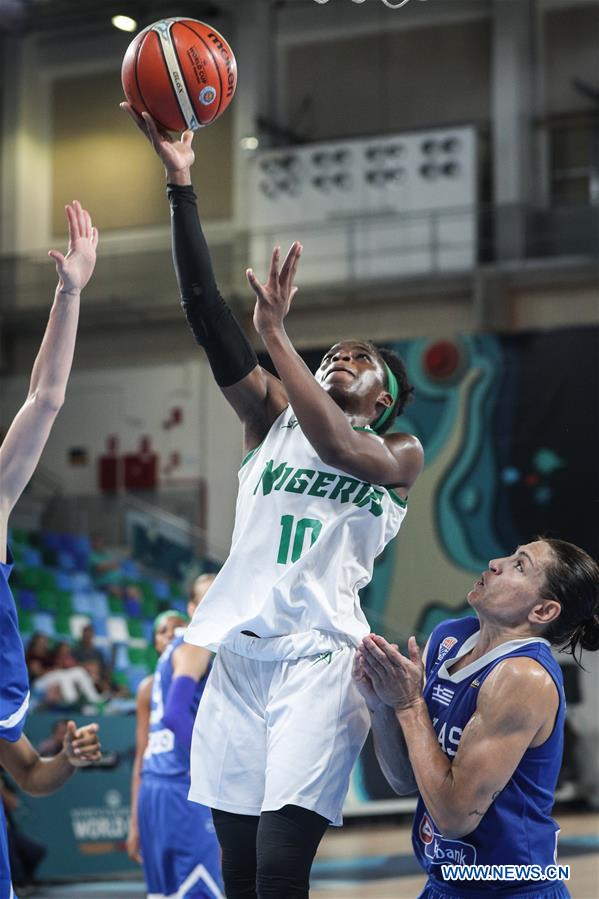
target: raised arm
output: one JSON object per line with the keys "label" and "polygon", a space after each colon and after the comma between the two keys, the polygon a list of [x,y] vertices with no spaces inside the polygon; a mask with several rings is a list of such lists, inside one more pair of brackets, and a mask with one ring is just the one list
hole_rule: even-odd
{"label": "raised arm", "polygon": [[136,731],[135,756],[132,770],[131,791],[131,808],[129,828],[126,844],[129,857],[134,861],[141,863],[137,805],[137,801],[141,780],[141,771],[144,753],[148,742],[153,676],[149,675],[141,681],[138,688],[136,703]]}
{"label": "raised arm", "polygon": [[495,799],[507,784],[527,749],[540,744],[550,735],[558,708],[559,699],[556,687],[549,673],[532,659],[518,658],[500,663],[484,682],[479,694],[476,710],[461,734],[456,756],[451,759],[440,747],[422,692],[423,670],[414,638],[410,639],[410,659],[405,657],[380,637],[364,639],[365,666],[378,696],[392,705],[403,732],[416,782],[424,803],[443,835],[450,839],[458,839],[474,830]]}
{"label": "raised arm", "polygon": [[75,722],[69,721],[61,752],[52,758],[41,758],[24,734],[14,744],[0,740],[0,765],[5,768],[21,789],[33,796],[42,796],[50,794],[61,787],[72,775],[76,767],[85,767],[99,760],[101,755],[101,748],[98,738],[98,725],[94,723],[77,729]]}
{"label": "raised arm", "polygon": [[5,561],[6,531],[8,516],[35,470],[55,419],[64,401],[66,387],[72,364],[79,313],[80,292],[88,282],[95,266],[98,232],[92,225],[89,213],[76,201],[66,207],[69,230],[69,243],[66,257],[56,250],[48,252],[56,264],[59,280],[45,333],[32,372],[27,399],[13,421],[0,450],[0,560]]}
{"label": "raised arm", "polygon": [[[295,241],[279,271],[279,247],[273,251],[267,281],[261,285],[251,268],[247,270],[248,281],[256,295],[254,325],[272,359],[303,432],[324,463],[340,468],[351,475],[374,483],[410,489],[423,468],[423,451],[418,439],[405,433],[374,438],[372,434],[353,428],[354,424],[317,381],[294,348],[285,330],[284,323],[297,289],[293,284],[302,251],[301,245]],[[388,403],[392,398],[386,393]]]}
{"label": "raised arm", "polygon": [[184,131],[179,141],[173,141],[166,131],[160,131],[149,114],[138,115],[127,102],[120,105],[129,113],[140,130],[150,142],[165,167],[168,196],[171,208],[171,223],[174,263],[181,295],[181,304],[196,341],[204,348],[217,383],[245,426],[245,447],[247,452],[261,442],[273,422],[288,403],[286,394],[279,380],[260,367],[255,353],[246,336],[219,292],[215,279],[209,252],[200,222],[190,172],[195,157],[192,147],[193,131]]}

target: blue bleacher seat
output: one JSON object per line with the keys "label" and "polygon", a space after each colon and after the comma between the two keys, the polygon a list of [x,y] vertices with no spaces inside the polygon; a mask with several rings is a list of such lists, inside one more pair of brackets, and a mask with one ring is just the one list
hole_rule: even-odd
{"label": "blue bleacher seat", "polygon": [[90,575],[86,572],[76,572],[72,574],[72,589],[75,591],[89,591],[93,590],[93,583]]}
{"label": "blue bleacher seat", "polygon": [[57,554],[58,566],[64,571],[75,571],[77,567],[75,558],[73,554],[67,551],[60,549]]}
{"label": "blue bleacher seat", "polygon": [[56,587],[60,590],[69,591],[73,591],[73,580],[72,575],[68,573],[61,570],[55,570]]}
{"label": "blue bleacher seat", "polygon": [[142,609],[140,604],[138,601],[130,599],[124,599],[124,607],[126,614],[129,618],[133,618],[137,619],[141,618],[142,614]]}
{"label": "blue bleacher seat", "polygon": [[33,630],[44,634],[49,637],[55,637],[56,633],[54,620],[54,616],[48,613],[42,612],[37,612],[32,615],[32,622]]}
{"label": "blue bleacher seat", "polygon": [[95,590],[89,593],[90,606],[91,614],[105,619],[110,615],[107,596],[104,592]]}
{"label": "blue bleacher seat", "polygon": [[60,543],[61,535],[54,533],[46,532],[42,532],[41,537],[42,543],[45,548],[55,550],[55,551],[60,550],[61,546]]}
{"label": "blue bleacher seat", "polygon": [[169,599],[170,595],[170,591],[169,586],[167,582],[161,579],[152,579],[151,583],[155,594],[157,599],[162,600]]}
{"label": "blue bleacher seat", "polygon": [[39,550],[33,547],[25,547],[23,551],[23,555],[22,560],[24,564],[28,566],[35,567],[40,566],[42,562],[41,554]]}
{"label": "blue bleacher seat", "polygon": [[100,638],[108,638],[107,620],[105,616],[99,617],[101,616],[92,615],[92,625],[96,636]]}
{"label": "blue bleacher seat", "polygon": [[80,615],[87,615],[91,616],[94,613],[93,604],[90,598],[94,595],[87,592],[78,591],[73,593],[72,598],[72,607],[74,612]]}
{"label": "blue bleacher seat", "polygon": [[19,606],[23,611],[32,612],[38,610],[38,600],[34,591],[27,589],[18,590],[18,602]]}
{"label": "blue bleacher seat", "polygon": [[114,661],[114,668],[118,671],[125,671],[129,669],[130,665],[129,661],[128,648],[126,644],[118,644],[115,646]]}
{"label": "blue bleacher seat", "polygon": [[137,579],[140,577],[140,573],[139,566],[134,560],[130,559],[126,559],[121,562],[120,570],[124,577],[128,578]]}

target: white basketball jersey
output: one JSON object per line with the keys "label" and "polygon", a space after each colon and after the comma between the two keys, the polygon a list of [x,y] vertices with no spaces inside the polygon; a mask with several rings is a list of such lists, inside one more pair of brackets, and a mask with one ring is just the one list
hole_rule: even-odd
{"label": "white basketball jersey", "polygon": [[[194,615],[185,637],[186,641],[215,650],[222,644],[237,648],[243,630],[262,638],[285,637],[284,657],[299,657],[323,650],[323,637],[336,635],[357,644],[370,629],[360,605],[358,592],[371,580],[374,560],[398,531],[406,512],[406,503],[393,490],[367,483],[323,463],[304,435],[290,406],[285,409],[273,424],[264,441],[245,458],[239,473],[239,490],[230,555]],[[382,439],[372,432],[372,440]]]}

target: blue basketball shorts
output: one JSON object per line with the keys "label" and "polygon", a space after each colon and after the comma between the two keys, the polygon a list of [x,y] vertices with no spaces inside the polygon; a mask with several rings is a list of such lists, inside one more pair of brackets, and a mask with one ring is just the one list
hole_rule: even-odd
{"label": "blue basketball shorts", "polygon": [[457,883],[445,883],[429,878],[418,899],[458,899],[489,899],[495,895],[498,899],[571,899],[569,892],[562,881],[553,881],[547,884],[537,883],[529,883],[525,885],[514,883],[513,889],[495,890],[490,888],[493,882],[488,882],[486,890],[484,882],[479,883],[481,887],[464,889]]}
{"label": "blue basketball shorts", "polygon": [[138,796],[138,822],[143,867],[149,899],[225,899],[221,872],[220,849],[215,832],[210,809],[188,800],[189,783],[166,778],[143,776]]}

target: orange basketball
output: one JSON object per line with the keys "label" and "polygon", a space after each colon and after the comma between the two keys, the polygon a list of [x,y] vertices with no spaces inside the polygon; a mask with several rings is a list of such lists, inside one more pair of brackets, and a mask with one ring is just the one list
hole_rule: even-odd
{"label": "orange basketball", "polygon": [[183,18],[172,18],[158,21],[141,31],[130,44],[124,57],[121,74],[123,88],[128,101],[138,113],[148,111],[160,126],[170,131],[196,130],[213,122],[225,111],[234,96],[237,80],[237,69],[234,55],[229,45],[219,32],[199,20]]}

